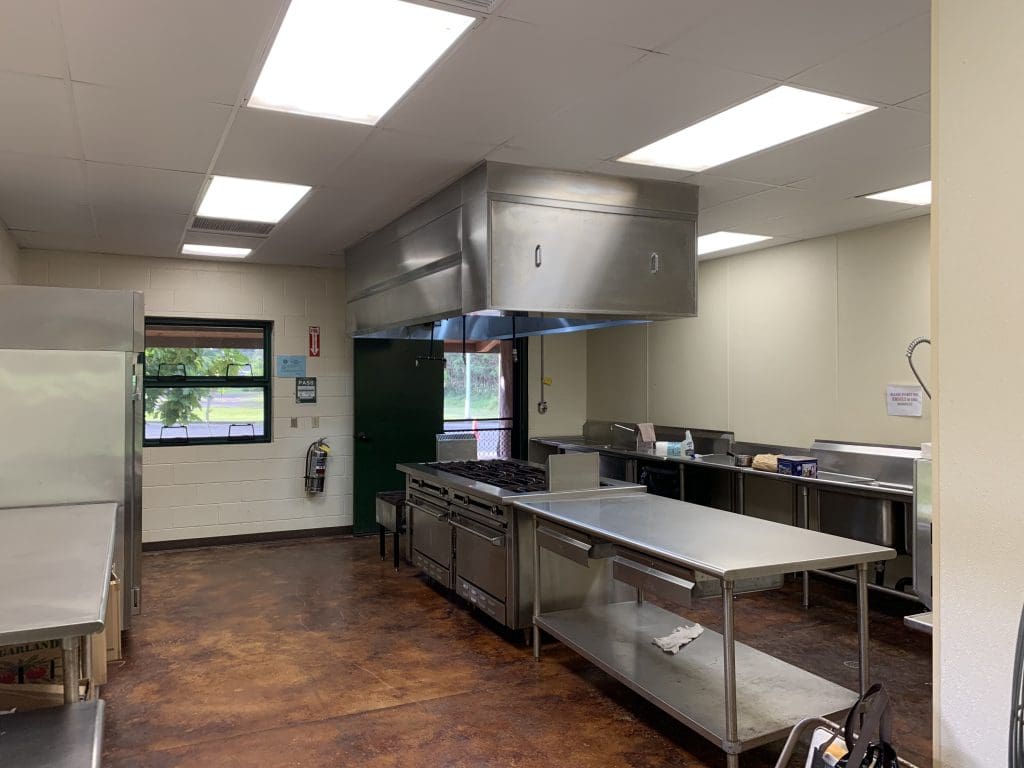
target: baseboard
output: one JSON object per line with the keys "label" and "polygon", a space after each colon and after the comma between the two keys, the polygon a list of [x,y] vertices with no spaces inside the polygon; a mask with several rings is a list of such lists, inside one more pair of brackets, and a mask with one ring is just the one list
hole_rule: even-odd
{"label": "baseboard", "polygon": [[142,544],[142,551],[158,551],[267,542],[296,539],[347,536],[352,536],[353,526],[343,526],[303,529],[297,530],[265,532],[224,536],[146,542]]}

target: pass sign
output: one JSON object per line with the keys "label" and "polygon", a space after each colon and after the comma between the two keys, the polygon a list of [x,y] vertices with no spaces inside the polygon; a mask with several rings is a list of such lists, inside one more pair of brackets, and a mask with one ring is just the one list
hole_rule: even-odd
{"label": "pass sign", "polygon": [[309,326],[309,357],[320,357],[320,351],[321,347],[320,340],[320,326]]}

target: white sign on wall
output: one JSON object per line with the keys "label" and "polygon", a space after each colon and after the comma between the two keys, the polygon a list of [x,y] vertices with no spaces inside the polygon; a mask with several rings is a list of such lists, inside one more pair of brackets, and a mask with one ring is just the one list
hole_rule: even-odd
{"label": "white sign on wall", "polygon": [[887,412],[889,416],[898,416],[921,417],[923,408],[923,390],[920,386],[912,385],[888,385],[886,391]]}

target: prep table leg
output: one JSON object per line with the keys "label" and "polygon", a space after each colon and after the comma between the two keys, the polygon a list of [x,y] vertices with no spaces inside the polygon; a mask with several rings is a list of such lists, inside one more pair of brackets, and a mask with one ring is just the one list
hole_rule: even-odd
{"label": "prep table leg", "polygon": [[80,637],[64,637],[62,641],[62,656],[64,701],[65,705],[79,702],[80,662]]}
{"label": "prep table leg", "polygon": [[[738,739],[737,695],[736,686],[734,619],[734,582],[730,580],[722,581],[723,589],[723,639],[725,686],[726,726],[726,740],[735,743]],[[727,768],[738,768],[738,755],[727,754]]]}
{"label": "prep table leg", "polygon": [[81,638],[82,677],[88,681],[88,686],[86,696],[86,700],[93,700],[97,698],[98,694],[94,682],[92,665],[93,635],[86,635]]}
{"label": "prep table leg", "polygon": [[540,630],[536,623],[536,619],[540,614],[541,586],[540,557],[540,546],[537,534],[539,526],[539,520],[534,514],[533,519],[533,575],[534,579],[533,612],[534,623],[532,628],[533,634],[533,655],[536,660],[540,660],[541,644],[541,635]]}
{"label": "prep table leg", "polygon": [[386,560],[386,531],[385,526],[378,524],[379,548],[380,560]]}
{"label": "prep table leg", "polygon": [[[800,486],[800,525],[805,529],[809,529],[809,489],[805,486]],[[802,571],[802,585],[803,589],[802,598],[802,604],[805,609],[809,608],[809,571]]]}
{"label": "prep table leg", "polygon": [[861,563],[856,566],[857,580],[858,635],[859,649],[860,695],[864,694],[870,685],[869,655],[868,651],[869,645],[869,619],[868,596],[868,563]]}
{"label": "prep table leg", "polygon": [[399,554],[400,542],[399,544],[400,535],[398,531],[396,530],[393,535],[392,539],[393,553],[393,563],[396,573],[399,569]]}

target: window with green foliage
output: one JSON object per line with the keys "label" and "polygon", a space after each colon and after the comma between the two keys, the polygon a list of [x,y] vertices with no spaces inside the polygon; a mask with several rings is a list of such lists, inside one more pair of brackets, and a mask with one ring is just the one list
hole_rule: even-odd
{"label": "window with green foliage", "polygon": [[265,442],[271,441],[271,359],[270,348],[271,324],[262,322],[194,320],[151,318],[146,320],[146,346],[144,364],[145,415],[145,445]]}

